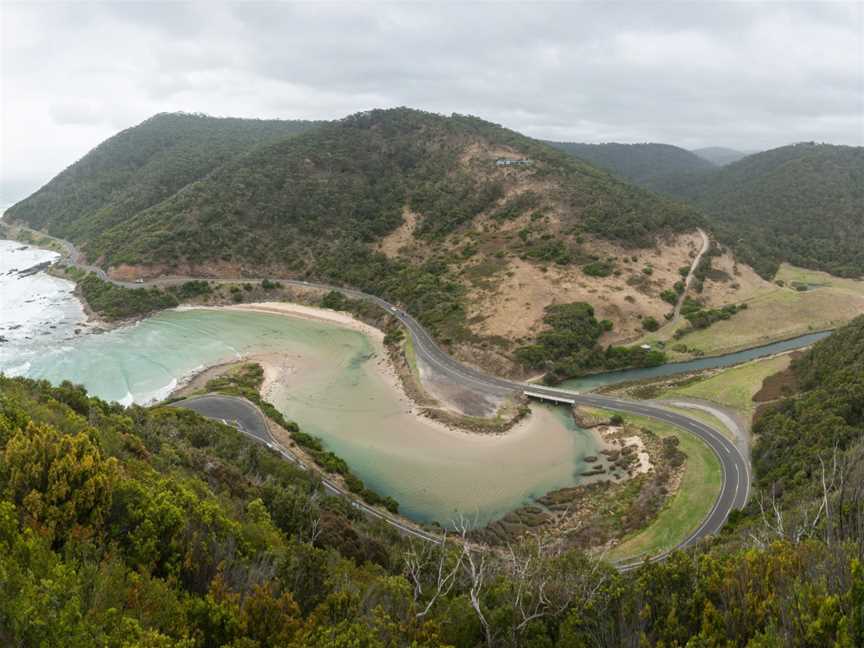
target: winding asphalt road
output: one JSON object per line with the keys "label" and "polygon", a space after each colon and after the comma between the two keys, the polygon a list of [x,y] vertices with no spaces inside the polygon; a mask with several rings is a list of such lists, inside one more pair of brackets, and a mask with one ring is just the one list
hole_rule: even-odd
{"label": "winding asphalt road", "polygon": [[[358,290],[304,281],[279,279],[283,284],[337,291],[351,298],[364,300],[376,304],[387,311],[405,326],[413,337],[415,351],[422,360],[455,382],[467,388],[499,396],[507,396],[529,391],[542,397],[565,399],[576,404],[598,407],[647,417],[677,426],[697,436],[705,442],[717,456],[722,470],[722,487],[712,509],[703,521],[677,548],[686,548],[719,531],[732,510],[743,508],[749,496],[751,476],[749,464],[732,442],[709,426],[696,419],[670,411],[649,401],[636,401],[593,394],[584,394],[563,389],[518,382],[490,375],[459,363],[440,348],[420,323],[408,313],[383,299]],[[242,430],[263,442],[272,445],[273,441],[264,422],[264,439],[253,431],[260,428],[247,413],[243,413],[234,406],[225,406],[222,397],[211,397],[210,402],[198,398],[195,406],[201,413],[214,418],[239,421]],[[81,256],[73,244],[61,239],[56,239],[67,249],[66,262],[92,271],[97,269],[80,263]],[[166,280],[137,284],[112,280],[100,268],[98,273],[101,278],[127,287],[143,287],[156,284],[165,284]],[[651,560],[662,560],[666,554],[651,556]],[[183,277],[166,281],[185,281],[193,278]],[[243,278],[238,281],[260,281],[252,278]],[[379,517],[384,516],[363,505]],[[184,401],[185,407],[196,402]],[[618,567],[626,569],[632,565],[626,564]],[[260,416],[260,412],[252,405],[253,410]],[[427,535],[409,531],[422,537]]]}
{"label": "winding asphalt road", "polygon": [[[751,480],[750,467],[736,446],[724,436],[699,420],[666,409],[649,401],[637,401],[593,394],[584,394],[563,389],[518,382],[486,374],[458,362],[441,349],[419,322],[405,311],[376,296],[357,290],[304,281],[280,280],[283,284],[338,291],[350,298],[366,300],[376,304],[401,321],[413,337],[415,351],[422,360],[457,383],[471,389],[500,396],[510,396],[527,391],[543,396],[568,400],[578,404],[624,412],[665,422],[684,429],[702,439],[718,457],[722,472],[721,490],[710,512],[698,527],[675,548],[683,549],[690,546],[707,536],[718,532],[732,510],[741,508],[748,502]],[[211,409],[211,414],[201,413],[216,418],[227,418],[222,409]],[[642,562],[640,560],[618,566],[625,569]],[[662,560],[666,554],[652,556],[650,560]],[[271,440],[267,431],[267,438],[261,438],[266,443]]]}
{"label": "winding asphalt road", "polygon": [[750,466],[736,446],[724,436],[699,420],[666,409],[649,401],[635,401],[608,396],[578,393],[569,390],[513,381],[489,375],[457,362],[437,345],[422,325],[409,314],[380,298],[355,290],[305,282],[282,282],[339,291],[347,296],[376,303],[401,321],[413,337],[415,351],[425,362],[457,383],[482,392],[505,396],[528,391],[533,394],[572,401],[578,404],[625,412],[665,422],[684,429],[702,439],[718,457],[722,472],[722,487],[712,509],[703,521],[677,548],[688,548],[704,537],[718,532],[732,510],[743,508],[749,496],[751,480]]}

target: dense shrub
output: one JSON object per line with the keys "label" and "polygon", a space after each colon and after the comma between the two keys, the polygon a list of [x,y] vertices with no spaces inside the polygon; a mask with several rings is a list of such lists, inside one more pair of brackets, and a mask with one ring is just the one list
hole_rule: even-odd
{"label": "dense shrub", "polygon": [[597,342],[605,331],[609,330],[608,326],[596,320],[592,305],[583,302],[547,306],[543,322],[549,327],[538,335],[534,344],[519,347],[515,353],[517,360],[527,368],[547,370],[544,381],[551,384],[598,369],[619,369],[634,366],[641,367],[665,363],[665,356],[662,352],[633,347],[623,347],[609,346],[604,350]]}
{"label": "dense shrub", "polygon": [[647,331],[652,332],[658,330],[660,326],[658,322],[654,317],[649,316],[643,318],[641,323],[643,328]]}
{"label": "dense shrub", "polygon": [[156,311],[179,306],[179,301],[175,296],[158,288],[127,288],[103,281],[91,273],[79,282],[82,296],[89,306],[95,311],[107,319],[119,319],[142,316]]}
{"label": "dense shrub", "polygon": [[581,267],[585,275],[596,277],[606,277],[611,275],[615,268],[614,264],[609,261],[595,261]]}

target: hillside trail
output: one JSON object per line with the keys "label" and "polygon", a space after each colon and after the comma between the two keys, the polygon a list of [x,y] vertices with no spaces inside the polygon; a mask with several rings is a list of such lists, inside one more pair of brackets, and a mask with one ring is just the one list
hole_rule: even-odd
{"label": "hillside trail", "polygon": [[706,233],[700,227],[697,230],[701,236],[703,242],[702,247],[691,265],[690,270],[685,280],[685,288],[680,295],[676,304],[673,316],[669,324],[675,324],[680,318],[681,310],[695,275],[697,269],[701,260],[710,247],[710,240]]}

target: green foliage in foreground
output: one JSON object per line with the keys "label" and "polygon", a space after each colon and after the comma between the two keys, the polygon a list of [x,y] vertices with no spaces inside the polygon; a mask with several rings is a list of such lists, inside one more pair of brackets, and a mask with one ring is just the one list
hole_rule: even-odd
{"label": "green foliage in foreground", "polygon": [[648,367],[663,364],[666,360],[665,354],[659,351],[642,349],[638,346],[631,347],[609,346],[604,350],[597,341],[609,327],[595,318],[593,307],[585,301],[547,306],[545,310],[544,322],[549,328],[539,334],[534,344],[521,347],[516,350],[516,357],[523,366],[533,369],[545,369],[547,373],[544,380],[551,384],[593,371],[605,369],[612,370],[634,367]]}
{"label": "green foliage in foreground", "polygon": [[851,648],[864,640],[864,579],[860,540],[837,534],[830,545],[818,539],[768,541],[763,547],[739,547],[733,538],[724,546],[674,554],[668,561],[621,574],[580,554],[543,551],[534,543],[516,546],[508,557],[412,543],[361,517],[341,500],[328,497],[312,477],[234,430],[185,410],[166,407],[124,409],[87,396],[80,387],[0,377],[0,643],[12,646],[77,647],[103,646],[284,648],[358,646],[369,648],[495,647],[716,646],[783,647],[827,646]]}

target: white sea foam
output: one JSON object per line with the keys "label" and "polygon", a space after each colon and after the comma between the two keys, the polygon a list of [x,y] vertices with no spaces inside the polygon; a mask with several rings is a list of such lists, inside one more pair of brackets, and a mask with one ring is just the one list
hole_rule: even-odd
{"label": "white sea foam", "polygon": [[187,384],[197,375],[207,367],[202,364],[200,364],[185,372],[179,377],[172,378],[169,383],[149,394],[136,400],[137,404],[147,405],[159,402],[167,398],[177,389]]}
{"label": "white sea foam", "polygon": [[131,392],[127,391],[126,395],[121,399],[120,398],[117,402],[124,407],[128,407],[133,404],[135,400]]}
{"label": "white sea foam", "polygon": [[44,262],[56,260],[59,256],[56,252],[43,250],[14,241],[0,240],[0,334],[6,341],[0,343],[0,370],[9,373],[26,365],[21,360],[44,352],[60,341],[74,336],[74,331],[86,318],[81,305],[72,292],[74,285],[70,282],[41,272],[22,277],[19,272]]}
{"label": "white sea foam", "polygon": [[166,399],[178,386],[178,381],[176,378],[171,380],[168,384],[142,398],[137,401],[140,405],[148,405],[159,402]]}
{"label": "white sea foam", "polygon": [[200,364],[186,372],[180,376],[179,381],[179,386],[183,386],[192,380],[195,376],[206,368],[206,365]]}
{"label": "white sea foam", "polygon": [[23,364],[12,366],[4,370],[4,373],[8,376],[12,377],[25,375],[29,371],[32,366],[30,362],[24,362]]}

